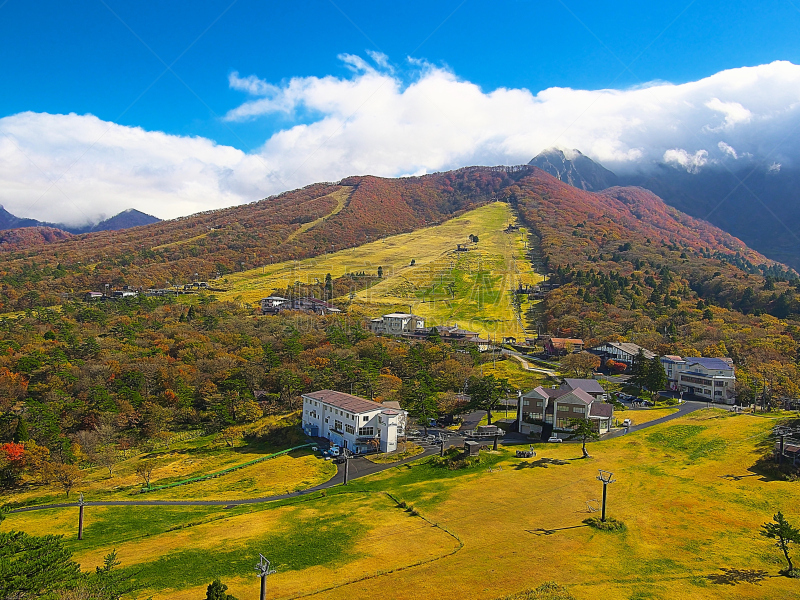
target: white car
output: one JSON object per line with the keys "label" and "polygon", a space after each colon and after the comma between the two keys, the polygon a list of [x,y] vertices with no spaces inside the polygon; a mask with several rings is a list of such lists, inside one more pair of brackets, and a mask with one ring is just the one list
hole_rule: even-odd
{"label": "white car", "polygon": [[561,443],[562,441],[562,439],[556,436],[553,436],[548,439],[549,444],[550,443]]}
{"label": "white car", "polygon": [[632,425],[632,423],[631,419],[627,418],[623,420],[622,424],[624,427],[628,427]]}

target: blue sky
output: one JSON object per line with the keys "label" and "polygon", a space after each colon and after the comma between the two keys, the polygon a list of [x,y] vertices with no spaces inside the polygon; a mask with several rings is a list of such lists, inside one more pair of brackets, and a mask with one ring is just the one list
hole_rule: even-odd
{"label": "blue sky", "polygon": [[[327,1],[265,2],[256,0],[171,2],[100,0],[49,1],[37,0],[8,0],[0,9],[0,75],[4,92],[0,97],[0,116],[26,111],[92,114],[109,121],[182,135],[200,135],[246,150],[259,146],[270,133],[304,117],[267,117],[243,124],[222,124],[217,118],[243,101],[242,93],[229,89],[226,78],[234,71],[276,83],[297,76],[346,75],[346,70],[336,56],[343,53],[365,56],[365,50],[381,51],[399,65],[408,55],[450,68],[456,75],[488,91],[499,87],[526,88],[534,92],[556,85],[583,89],[622,88],[653,80],[692,81],[729,68],[761,64],[780,59],[800,63],[800,11],[790,1],[766,2],[661,2],[509,1],[377,2]],[[161,73],[174,61],[173,72]]]}
{"label": "blue sky", "polygon": [[317,181],[335,181],[350,175],[402,176],[476,165],[521,164],[548,147],[576,148],[620,173],[665,164],[692,171],[739,161],[775,170],[800,158],[800,0],[760,2],[702,0],[674,2],[503,1],[381,2],[325,0],[271,2],[251,0],[138,1],[106,0],[0,0],[0,204],[19,216],[74,223],[93,221],[131,207],[165,218],[250,201]]}

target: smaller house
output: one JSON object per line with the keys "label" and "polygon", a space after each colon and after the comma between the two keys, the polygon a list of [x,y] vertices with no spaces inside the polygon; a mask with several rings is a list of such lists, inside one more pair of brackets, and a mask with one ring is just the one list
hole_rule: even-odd
{"label": "smaller house", "polygon": [[277,314],[289,301],[289,299],[279,296],[269,296],[260,300],[262,314]]}
{"label": "smaller house", "polygon": [[90,291],[85,293],[84,298],[85,301],[93,301],[100,300],[103,298],[103,294],[100,292],[96,292]]}
{"label": "smaller house", "polygon": [[307,312],[312,312],[319,315],[334,314],[342,312],[339,308],[328,302],[311,297],[304,297],[297,299],[289,299],[278,296],[270,296],[261,300],[261,308],[262,314],[269,314],[273,315],[285,310],[295,310]]}
{"label": "smaller house", "polygon": [[603,434],[610,430],[613,417],[613,405],[604,403],[580,388],[570,389],[563,386],[557,389],[545,388],[540,386],[521,396],[519,400],[519,431],[523,434],[531,434],[537,426],[537,422],[552,426],[554,430],[570,431],[570,419],[583,419],[591,421],[594,428],[598,433]]}
{"label": "smaller house", "polygon": [[583,351],[584,347],[584,340],[577,338],[562,338],[544,337],[542,341],[545,353],[551,356],[562,356],[570,353]]}
{"label": "smaller house", "polygon": [[305,297],[298,299],[292,299],[290,302],[290,308],[294,310],[300,310],[308,312],[313,312],[320,315],[341,313],[342,311],[334,305],[328,302],[311,297]]}
{"label": "smaller house", "polygon": [[138,295],[137,291],[127,290],[115,290],[111,292],[111,298],[116,299],[130,298]]}
{"label": "smaller house", "polygon": [[651,359],[655,357],[655,353],[634,343],[628,342],[607,342],[603,344],[590,349],[588,351],[601,357],[603,364],[610,359],[624,363],[630,366],[633,362],[635,357],[642,351],[646,359]]}
{"label": "smaller house", "polygon": [[370,325],[372,332],[378,335],[390,335],[427,334],[424,318],[419,316],[407,313],[390,313],[371,320]]}

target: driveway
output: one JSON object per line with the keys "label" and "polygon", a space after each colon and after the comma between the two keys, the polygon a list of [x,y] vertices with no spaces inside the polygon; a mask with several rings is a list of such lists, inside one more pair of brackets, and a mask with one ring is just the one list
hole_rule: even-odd
{"label": "driveway", "polygon": [[[667,422],[681,417],[692,412],[708,407],[706,402],[692,401],[685,401],[678,407],[678,411],[670,415],[644,423],[640,425],[633,425],[626,429],[624,428],[610,432],[602,437],[603,440],[621,436],[630,433]],[[631,413],[639,412],[632,409]]]}

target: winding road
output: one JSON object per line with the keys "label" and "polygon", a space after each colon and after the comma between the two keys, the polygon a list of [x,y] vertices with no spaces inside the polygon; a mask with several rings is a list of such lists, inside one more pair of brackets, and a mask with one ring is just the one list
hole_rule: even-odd
{"label": "winding road", "polygon": [[[85,506],[217,506],[231,507],[262,503],[299,497],[330,488],[344,483],[344,469],[337,465],[337,473],[329,480],[311,488],[281,495],[233,500],[149,500],[89,501],[84,503]],[[439,446],[426,446],[423,453],[402,461],[385,464],[376,464],[363,457],[351,458],[349,466],[349,481],[365,477],[388,469],[431,456],[440,452]],[[707,402],[691,401],[684,401],[675,413],[640,425],[634,425],[626,429],[617,430],[603,436],[601,441],[621,436],[676,419],[707,406]],[[54,504],[28,506],[10,510],[10,514],[50,509],[78,507],[79,502],[67,502]],[[530,444],[530,440],[526,437],[518,434],[509,434],[503,439],[504,445]],[[463,436],[450,431],[444,431],[449,434],[445,446],[450,447],[462,444]],[[470,424],[479,422],[484,413],[478,412],[465,416],[465,420],[469,418]],[[639,412],[634,409],[631,413]],[[428,430],[435,432],[441,430]]]}

